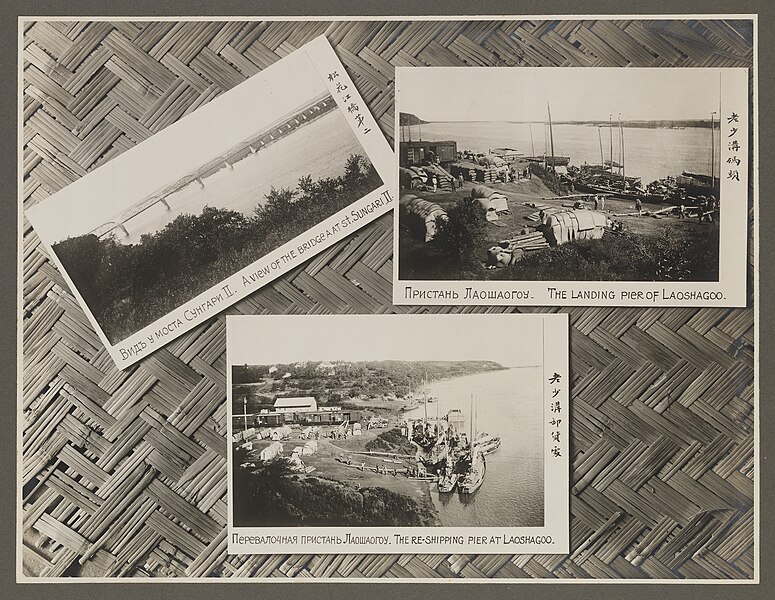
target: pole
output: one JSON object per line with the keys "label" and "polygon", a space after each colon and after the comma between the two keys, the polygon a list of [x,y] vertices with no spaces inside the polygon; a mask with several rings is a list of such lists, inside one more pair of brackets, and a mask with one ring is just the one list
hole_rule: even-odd
{"label": "pole", "polygon": [[612,133],[612,115],[609,115],[609,128],[610,158],[609,165],[611,176],[613,178],[613,162],[612,158],[613,156]]}
{"label": "pole", "polygon": [[621,157],[622,185],[622,189],[624,190],[626,186],[625,162],[624,155],[625,157],[624,142],[624,132],[623,125],[621,119],[621,112],[619,115],[620,139]]}
{"label": "pole", "polygon": [[533,142],[532,126],[530,122],[528,123],[530,132],[531,146],[532,156],[535,156],[534,141]]}
{"label": "pole", "polygon": [[598,127],[599,140],[601,157],[601,165],[604,166],[604,158],[601,133],[601,129],[602,128]]}
{"label": "pole", "polygon": [[247,397],[243,398],[243,404],[244,424],[244,432],[247,432],[247,411],[246,407],[247,403]]}
{"label": "pole", "polygon": [[469,425],[470,437],[469,441],[471,452],[472,458],[473,460],[473,421],[474,417],[473,398],[473,394],[471,394],[470,405],[470,421]]}
{"label": "pole", "polygon": [[555,161],[554,159],[555,155],[553,140],[553,131],[549,104],[547,101],[547,106],[549,125],[550,145],[552,160],[552,170],[556,172]]}

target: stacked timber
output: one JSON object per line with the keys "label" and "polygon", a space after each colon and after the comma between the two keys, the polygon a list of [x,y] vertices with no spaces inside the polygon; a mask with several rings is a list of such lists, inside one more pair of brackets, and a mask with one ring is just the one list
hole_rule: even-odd
{"label": "stacked timber", "polygon": [[548,243],[541,232],[536,231],[532,233],[520,235],[500,241],[499,246],[510,251],[518,248],[524,251],[533,251],[550,247]]}
{"label": "stacked timber", "polygon": [[559,212],[564,212],[568,209],[562,207],[552,206],[547,205],[538,203],[526,203],[524,204],[538,209],[537,211],[529,214],[525,218],[532,222],[536,222],[537,223],[541,221],[540,213],[543,211],[545,216],[547,216]]}
{"label": "stacked timber", "polygon": [[519,261],[526,253],[551,247],[541,232],[534,232],[517,236],[499,241],[498,245],[489,248],[487,252],[487,267],[494,268],[511,265]]}

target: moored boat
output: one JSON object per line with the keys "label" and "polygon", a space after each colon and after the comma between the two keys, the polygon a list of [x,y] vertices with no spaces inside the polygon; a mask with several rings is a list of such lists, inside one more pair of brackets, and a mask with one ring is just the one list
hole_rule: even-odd
{"label": "moored boat", "polygon": [[486,462],[484,456],[480,451],[474,450],[470,466],[462,476],[458,480],[458,491],[462,494],[472,494],[478,490],[484,481],[486,470]]}
{"label": "moored boat", "polygon": [[478,435],[474,443],[474,448],[479,451],[484,455],[490,454],[500,448],[501,442],[500,437],[487,434],[484,432]]}
{"label": "moored boat", "polygon": [[449,493],[453,491],[457,485],[459,480],[460,475],[454,472],[448,471],[440,476],[437,483],[437,488],[440,493]]}
{"label": "moored boat", "polygon": [[545,163],[549,166],[567,166],[570,161],[570,156],[553,156],[539,155],[537,156],[530,156],[522,157],[522,160],[537,163]]}

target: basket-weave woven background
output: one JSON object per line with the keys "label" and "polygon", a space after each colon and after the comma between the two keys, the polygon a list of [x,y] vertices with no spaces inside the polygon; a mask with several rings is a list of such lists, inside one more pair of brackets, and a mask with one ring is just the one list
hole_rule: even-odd
{"label": "basket-weave woven background", "polygon": [[[753,578],[754,555],[753,309],[571,308],[572,432],[571,479],[571,555],[230,556],[226,555],[225,322],[221,314],[125,371],[117,370],[30,227],[24,222],[23,259],[23,566],[26,576],[259,577]],[[752,67],[751,21],[492,21],[462,22],[26,22],[23,34],[24,208],[31,206],[155,133],[320,34],[326,34],[388,138],[393,142],[393,67],[406,65],[535,66],[677,66]],[[395,307],[391,304],[392,220],[389,214],[225,312],[246,314],[472,312],[476,309]]]}

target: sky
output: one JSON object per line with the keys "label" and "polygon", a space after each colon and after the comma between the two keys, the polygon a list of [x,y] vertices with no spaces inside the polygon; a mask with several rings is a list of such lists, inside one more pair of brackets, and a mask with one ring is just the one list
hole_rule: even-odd
{"label": "sky", "polygon": [[305,51],[300,49],[246,81],[82,178],[27,212],[40,236],[52,244],[67,238],[87,233],[150,194],[185,175],[251,135],[258,132],[306,101],[325,92],[327,88]]}
{"label": "sky", "polygon": [[616,119],[620,113],[623,120],[660,120],[709,119],[711,111],[719,111],[720,69],[676,68],[643,69],[639,68],[398,68],[396,88],[399,110],[429,121],[545,121],[549,101],[553,121],[584,120],[607,120],[611,114]]}
{"label": "sky", "polygon": [[[255,318],[231,317],[228,321],[228,359],[230,364],[268,364],[307,361],[374,361],[378,360],[431,361],[491,360],[508,367],[539,366],[542,360],[542,316],[506,314],[470,315],[423,315],[263,316]],[[271,344],[261,343],[271,339]]]}

